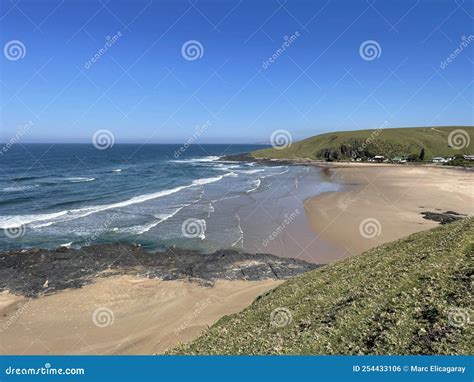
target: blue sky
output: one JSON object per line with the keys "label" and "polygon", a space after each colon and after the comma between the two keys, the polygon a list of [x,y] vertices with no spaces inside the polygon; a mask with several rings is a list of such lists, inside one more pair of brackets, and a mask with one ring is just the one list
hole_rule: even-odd
{"label": "blue sky", "polygon": [[[464,38],[473,35],[473,3],[469,1],[239,1],[164,1],[152,0],[121,1],[3,0],[1,10],[1,42],[5,50],[1,59],[1,140],[6,141],[16,134],[18,128],[32,121],[32,126],[21,138],[23,142],[90,142],[95,131],[105,128],[113,132],[116,142],[179,143],[193,136],[196,126],[210,125],[198,139],[198,143],[267,142],[272,132],[278,129],[288,129],[295,140],[323,132],[369,128],[436,125],[473,125],[473,40],[456,53]],[[197,41],[203,46],[198,58],[191,61],[182,56],[182,46],[188,41]],[[376,57],[360,55],[360,47],[367,41],[375,41]],[[21,41],[19,60],[5,52],[6,47],[12,41]],[[117,40],[93,63],[88,62],[115,34]],[[286,38],[292,39],[284,51],[278,52]],[[268,66],[264,64],[274,53],[276,58]],[[455,57],[445,62],[452,53]]]}

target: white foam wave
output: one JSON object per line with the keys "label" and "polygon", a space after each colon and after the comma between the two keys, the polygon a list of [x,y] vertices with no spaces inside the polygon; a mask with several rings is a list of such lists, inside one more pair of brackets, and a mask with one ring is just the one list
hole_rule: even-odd
{"label": "white foam wave", "polygon": [[42,226],[50,225],[56,222],[51,222],[51,220],[63,219],[59,221],[66,221],[84,217],[95,213],[112,209],[121,208],[166,196],[194,186],[199,186],[219,181],[223,176],[204,178],[195,180],[190,184],[148,194],[139,195],[123,201],[110,204],[90,206],[82,208],[44,214],[26,215],[0,216],[0,229],[5,229],[39,222],[43,222],[38,225],[33,225],[33,228],[38,228]]}
{"label": "white foam wave", "polygon": [[115,231],[130,233],[139,235],[149,231],[150,230],[158,225],[174,216],[185,207],[190,205],[188,204],[179,207],[175,210],[169,214],[165,214],[157,215],[158,220],[144,225],[139,225],[131,227],[129,227],[121,229],[115,229]]}
{"label": "white foam wave", "polygon": [[76,177],[72,177],[68,178],[65,178],[65,180],[71,182],[71,183],[86,182],[94,181],[96,179],[94,178]]}
{"label": "white foam wave", "polygon": [[260,179],[256,179],[254,182],[254,187],[246,191],[248,193],[255,191],[259,188],[261,184],[261,180]]}
{"label": "white foam wave", "polygon": [[226,173],[226,175],[213,177],[209,178],[205,178],[196,180],[193,181],[193,185],[203,185],[221,180],[223,177],[227,175]]}
{"label": "white foam wave", "polygon": [[216,170],[223,171],[227,171],[241,167],[240,165],[231,165],[217,164],[214,169]]}
{"label": "white foam wave", "polygon": [[40,185],[30,185],[26,186],[17,186],[7,187],[2,189],[3,192],[14,192],[27,191],[35,188],[39,186]]}
{"label": "white foam wave", "polygon": [[218,160],[221,158],[218,156],[205,156],[207,157],[193,158],[178,160],[171,160],[171,162],[176,163],[190,163],[209,162],[213,162]]}
{"label": "white foam wave", "polygon": [[242,170],[238,171],[238,172],[246,174],[252,174],[262,172],[266,170],[262,169],[253,169],[251,170]]}
{"label": "white foam wave", "polygon": [[[273,174],[266,175],[261,177],[262,178],[272,177],[275,176],[284,174],[288,172],[289,170],[289,168],[285,168],[287,169],[285,170],[284,171]],[[280,168],[281,166],[277,167],[274,168]]]}
{"label": "white foam wave", "polygon": [[244,233],[241,226],[241,220],[239,215],[237,213],[236,215],[237,223],[237,227],[239,231],[239,237],[235,242],[231,244],[231,247],[234,247],[240,244],[243,248],[244,238]]}

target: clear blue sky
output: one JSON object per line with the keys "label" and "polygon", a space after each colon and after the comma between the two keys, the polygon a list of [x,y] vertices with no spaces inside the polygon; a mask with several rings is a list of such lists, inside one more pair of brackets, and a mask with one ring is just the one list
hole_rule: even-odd
{"label": "clear blue sky", "polygon": [[[287,129],[295,140],[327,131],[372,128],[385,124],[390,127],[436,125],[473,125],[473,41],[447,65],[441,65],[460,45],[463,37],[473,35],[473,1],[286,1],[154,1],[3,0],[1,10],[1,48],[12,40],[20,40],[27,50],[24,57],[17,60],[8,59],[5,52],[1,58],[1,140],[6,141],[14,135],[18,128],[31,120],[34,124],[21,138],[23,142],[89,142],[97,129],[108,129],[113,132],[116,142],[180,142],[192,136],[196,127],[208,121],[212,124],[198,139],[198,143],[229,142],[266,142],[275,129]],[[203,47],[202,58],[187,61],[182,54],[181,47],[188,40],[198,40]],[[375,40],[381,48],[380,57],[365,61],[358,49],[367,40]],[[104,46],[107,37],[119,32],[123,35],[88,69],[86,63]],[[300,35],[265,69],[262,64],[277,51],[286,38],[296,33]]]}

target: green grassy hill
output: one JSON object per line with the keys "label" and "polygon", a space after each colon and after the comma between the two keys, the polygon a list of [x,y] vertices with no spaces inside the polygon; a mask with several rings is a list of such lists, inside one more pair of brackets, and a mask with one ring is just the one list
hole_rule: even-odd
{"label": "green grassy hill", "polygon": [[[390,158],[397,156],[411,156],[418,159],[424,148],[424,159],[428,160],[436,156],[452,156],[456,154],[474,154],[474,127],[455,126],[449,127],[413,128],[397,128],[373,130],[364,130],[328,133],[316,136],[294,143],[287,148],[279,150],[273,149],[262,149],[251,154],[255,157],[264,158],[285,158],[290,159],[301,158],[339,160],[349,159],[354,155],[364,158],[380,155]],[[450,133],[459,129],[466,133],[453,133],[452,138],[470,140],[470,145],[461,149],[450,148],[448,138]],[[462,144],[462,142],[455,140],[454,144]]]}
{"label": "green grassy hill", "polygon": [[177,348],[172,353],[185,354],[474,354],[474,306],[473,301],[474,249],[474,219],[466,218],[368,251],[364,254],[329,265],[296,277],[258,298],[248,308],[237,314],[223,317],[198,339],[191,343]]}

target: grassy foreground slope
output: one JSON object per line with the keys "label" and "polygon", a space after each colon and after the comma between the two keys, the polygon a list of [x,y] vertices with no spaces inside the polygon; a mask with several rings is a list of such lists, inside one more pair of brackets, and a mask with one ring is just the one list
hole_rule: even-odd
{"label": "grassy foreground slope", "polygon": [[[271,291],[257,298],[248,308],[237,314],[223,317],[194,342],[179,347],[172,352],[178,354],[474,354],[474,321],[469,322],[469,314],[474,314],[472,294],[474,269],[474,219],[467,218],[432,230],[414,234],[404,239],[378,247],[358,256],[329,265],[293,278]],[[278,308],[281,316],[271,319],[272,311]],[[275,323],[288,324],[279,328]]]}
{"label": "grassy foreground slope", "polygon": [[[373,130],[364,130],[340,132],[334,132],[318,135],[292,144],[287,148],[278,150],[274,149],[265,149],[252,152],[252,156],[260,158],[281,158],[294,159],[299,158],[322,159],[351,159],[351,153],[357,151],[359,157],[372,157],[376,155],[383,155],[390,158],[397,156],[419,156],[424,148],[424,158],[429,159],[436,156],[452,156],[456,154],[474,154],[474,127],[462,127],[452,126],[450,127],[403,128],[396,128]],[[470,145],[464,147],[461,140],[453,142],[463,148],[459,150],[449,147],[448,140],[449,134],[456,130],[461,130],[466,133],[453,133],[452,139],[466,139],[470,140]]]}

